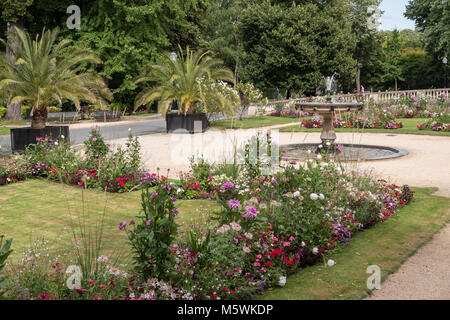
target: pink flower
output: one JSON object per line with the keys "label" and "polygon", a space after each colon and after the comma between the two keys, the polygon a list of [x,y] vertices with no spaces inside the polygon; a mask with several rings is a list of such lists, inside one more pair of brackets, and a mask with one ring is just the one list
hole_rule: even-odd
{"label": "pink flower", "polygon": [[292,235],[289,239],[289,241],[294,241],[295,239]]}
{"label": "pink flower", "polygon": [[290,246],[290,242],[283,242],[283,246],[286,247]]}

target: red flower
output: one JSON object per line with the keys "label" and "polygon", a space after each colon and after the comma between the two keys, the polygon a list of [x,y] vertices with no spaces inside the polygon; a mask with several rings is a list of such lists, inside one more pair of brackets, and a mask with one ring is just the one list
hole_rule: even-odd
{"label": "red flower", "polygon": [[40,293],[42,294],[38,294],[39,301],[40,300],[49,300],[51,299],[51,295],[48,293]]}
{"label": "red flower", "polygon": [[229,290],[225,287],[222,287],[222,290],[226,292]]}
{"label": "red flower", "polygon": [[265,263],[266,266],[271,267],[273,266],[273,263],[269,261]]}
{"label": "red flower", "polygon": [[233,296],[235,293],[235,291],[231,290],[230,292]]}

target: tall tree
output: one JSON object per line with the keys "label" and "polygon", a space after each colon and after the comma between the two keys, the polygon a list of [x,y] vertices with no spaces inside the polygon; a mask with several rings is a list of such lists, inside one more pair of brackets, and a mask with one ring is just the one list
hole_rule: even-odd
{"label": "tall tree", "polygon": [[446,0],[410,0],[405,12],[405,16],[410,19],[415,21],[416,27],[418,31],[423,32],[427,51],[432,55],[436,61],[440,60],[445,57],[449,58],[450,50],[450,1]]}
{"label": "tall tree", "polygon": [[198,44],[200,35],[200,28],[195,24],[199,23],[197,13],[205,9],[205,0],[96,0],[81,2],[81,29],[76,31],[65,29],[64,36],[74,39],[76,45],[83,45],[91,48],[104,62],[100,74],[106,78],[115,96],[115,100],[131,106],[138,89],[133,80],[147,63],[155,62],[162,58],[165,51],[176,50],[178,45],[191,45],[195,48]]}
{"label": "tall tree", "polygon": [[395,91],[398,91],[398,80],[404,80],[401,65],[401,45],[400,32],[396,29],[387,34],[387,40],[383,43],[383,47],[385,54],[385,61],[383,62],[384,70],[383,80],[389,83],[394,82]]}
{"label": "tall tree", "polygon": [[[6,55],[10,63],[16,62],[14,56],[10,50],[15,50],[14,44],[17,43],[14,41],[16,37],[17,39],[16,28],[23,29],[23,19],[27,13],[27,9],[33,2],[33,0],[0,0],[0,8],[2,12],[1,16],[2,20],[7,22],[7,38]],[[7,107],[7,111],[5,119],[10,120],[17,120],[21,119],[21,102],[10,102]]]}
{"label": "tall tree", "polygon": [[277,4],[272,4],[268,1],[252,4],[242,10],[237,26],[237,34],[241,49],[241,78],[245,81],[251,81],[260,89],[279,87],[305,94],[314,94],[323,76],[330,75],[335,72],[339,74],[343,83],[348,83],[348,79],[352,77],[354,66],[354,61],[351,56],[351,51],[355,43],[350,32],[350,26],[346,14],[348,10],[345,0],[337,0],[328,2],[306,2],[298,4],[294,2]]}
{"label": "tall tree", "polygon": [[236,83],[238,81],[239,55],[239,47],[235,29],[242,6],[241,1],[235,0],[211,0],[207,9],[204,14],[204,21],[202,35],[202,45],[216,54],[224,63],[228,67],[234,70]]}
{"label": "tall tree", "polygon": [[350,17],[352,25],[352,34],[354,35],[356,42],[353,53],[353,57],[356,61],[355,79],[357,92],[361,92],[361,70],[370,64],[377,52],[377,47],[379,47],[381,43],[377,30],[378,24],[379,26],[378,20],[380,13],[379,6],[381,2],[380,0],[350,0]]}

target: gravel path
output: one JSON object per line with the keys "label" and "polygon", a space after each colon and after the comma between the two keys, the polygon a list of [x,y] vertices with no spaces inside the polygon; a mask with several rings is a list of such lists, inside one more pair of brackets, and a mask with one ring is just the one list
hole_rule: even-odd
{"label": "gravel path", "polygon": [[[438,187],[437,195],[450,197],[450,137],[438,136],[382,134],[374,133],[338,133],[337,143],[352,143],[387,146],[400,148],[409,151],[408,155],[397,159],[361,162],[349,164],[361,170],[365,170],[398,184],[406,184],[422,187]],[[427,244],[405,262],[396,273],[388,277],[381,285],[381,290],[375,290],[368,299],[450,299],[450,225],[447,225]],[[179,170],[189,171],[189,163],[188,158],[196,154],[202,154],[217,161],[224,152],[232,152],[234,146],[244,142],[251,136],[256,134],[256,130],[247,130],[229,130],[227,135],[223,132],[210,130],[203,134],[183,135],[154,134],[140,137],[143,148],[143,153],[146,166],[151,170],[161,169],[160,173],[165,174],[165,170],[170,169],[170,176],[174,177]],[[279,144],[314,143],[319,141],[320,133],[300,133],[279,133]],[[124,139],[113,141],[123,145]]]}

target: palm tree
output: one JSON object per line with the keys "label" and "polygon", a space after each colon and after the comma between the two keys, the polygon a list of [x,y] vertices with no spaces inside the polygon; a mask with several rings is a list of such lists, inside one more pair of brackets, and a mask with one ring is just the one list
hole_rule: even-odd
{"label": "palm tree", "polygon": [[31,113],[32,117],[31,128],[44,128],[47,117],[47,108],[55,103],[62,103],[64,99],[72,101],[79,110],[81,102],[95,103],[104,108],[106,104],[105,98],[112,101],[112,95],[102,78],[92,71],[87,71],[85,67],[79,67],[90,63],[95,64],[102,62],[86,48],[73,48],[66,50],[70,40],[63,40],[56,44],[59,31],[58,27],[52,30],[45,30],[33,40],[28,33],[16,28],[17,36],[13,46],[8,45],[5,41],[1,40],[4,45],[8,47],[14,57],[15,62],[11,62],[4,54],[0,58],[0,90],[5,90],[9,97],[9,101],[26,103],[32,106]]}
{"label": "palm tree", "polygon": [[179,112],[185,114],[193,114],[195,103],[201,103],[205,112],[207,112],[209,107],[219,108],[225,116],[234,114],[234,108],[236,103],[236,99],[226,93],[223,89],[226,85],[224,81],[234,84],[234,76],[232,71],[223,66],[222,61],[211,57],[209,50],[205,52],[198,51],[194,52],[187,47],[185,56],[180,47],[180,58],[176,58],[170,53],[165,53],[163,63],[151,65],[149,69],[136,79],[135,83],[150,82],[154,86],[147,87],[137,95],[135,102],[135,110],[144,104],[149,108],[154,101],[159,101],[158,109],[164,116],[172,103],[177,102],[179,107]]}

